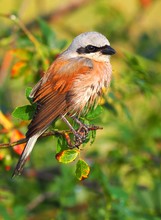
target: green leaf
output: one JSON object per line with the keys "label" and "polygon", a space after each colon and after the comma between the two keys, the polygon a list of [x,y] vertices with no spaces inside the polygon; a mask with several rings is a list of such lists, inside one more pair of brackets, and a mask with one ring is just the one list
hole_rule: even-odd
{"label": "green leaf", "polygon": [[122,108],[125,114],[129,120],[132,120],[132,117],[130,112],[127,106],[123,103],[121,103]]}
{"label": "green leaf", "polygon": [[102,112],[103,111],[101,106],[98,105],[95,109],[93,109],[90,111],[89,112],[86,116],[87,121],[88,120],[92,120],[98,117],[99,117]]}
{"label": "green leaf", "polygon": [[29,97],[32,90],[32,88],[31,87],[27,87],[25,93],[26,97],[29,101],[32,105],[32,98]]}
{"label": "green leaf", "polygon": [[58,136],[57,140],[56,153],[57,154],[65,150],[69,149],[66,139],[65,140],[64,136],[60,135],[62,136]]}
{"label": "green leaf", "polygon": [[65,163],[69,163],[75,160],[78,155],[80,151],[78,150],[73,150],[67,149],[69,150],[65,150],[60,152],[56,154],[56,159],[60,162]]}
{"label": "green leaf", "polygon": [[90,133],[92,134],[91,137],[90,144],[92,145],[94,143],[96,136],[96,130],[94,130]]}
{"label": "green leaf", "polygon": [[84,160],[80,159],[77,163],[76,165],[76,169],[75,173],[78,180],[82,180],[87,178],[90,172],[90,167],[89,166]]}
{"label": "green leaf", "polygon": [[30,105],[26,105],[24,106],[23,106],[15,108],[15,109],[12,114],[13,117],[18,118],[22,120],[31,120],[35,112],[35,110],[34,106]]}
{"label": "green leaf", "polygon": [[56,36],[53,30],[52,29],[46,22],[39,18],[38,21],[43,35],[44,43],[46,44],[51,48],[55,47],[56,45]]}
{"label": "green leaf", "polygon": [[57,40],[56,46],[57,44],[57,48],[59,48],[61,50],[66,46],[67,42],[67,40],[59,40],[58,42]]}
{"label": "green leaf", "polygon": [[116,108],[113,106],[115,105],[113,105],[107,101],[106,102],[104,105],[105,108],[110,111],[116,116],[118,115]]}

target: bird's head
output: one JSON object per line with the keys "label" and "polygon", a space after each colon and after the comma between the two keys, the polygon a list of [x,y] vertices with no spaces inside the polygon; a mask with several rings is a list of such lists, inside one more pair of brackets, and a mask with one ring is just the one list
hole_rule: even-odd
{"label": "bird's head", "polygon": [[103,62],[108,62],[110,58],[110,56],[116,53],[114,49],[111,47],[109,42],[107,38],[103,35],[97,32],[86,32],[79,35],[75,38],[74,39],[70,45],[64,53],[64,55],[70,57],[68,58],[80,57],[84,57],[98,61]]}

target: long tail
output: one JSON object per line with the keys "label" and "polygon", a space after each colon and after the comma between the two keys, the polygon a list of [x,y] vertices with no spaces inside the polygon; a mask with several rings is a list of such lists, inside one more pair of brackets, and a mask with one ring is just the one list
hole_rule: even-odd
{"label": "long tail", "polygon": [[22,171],[26,161],[32,150],[37,140],[42,133],[43,132],[40,132],[36,134],[30,138],[29,139],[23,151],[17,164],[13,173],[12,178],[16,176],[21,174]]}

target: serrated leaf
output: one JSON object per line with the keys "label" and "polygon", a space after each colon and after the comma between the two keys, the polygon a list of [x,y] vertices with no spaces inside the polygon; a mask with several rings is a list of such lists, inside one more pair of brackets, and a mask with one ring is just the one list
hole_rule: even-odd
{"label": "serrated leaf", "polygon": [[87,178],[90,172],[90,168],[88,164],[83,160],[82,159],[78,161],[76,165],[76,169],[75,173],[78,180],[82,180]]}
{"label": "serrated leaf", "polygon": [[32,106],[30,105],[26,105],[24,106],[18,107],[13,111],[12,116],[16,118],[18,118],[22,120],[31,120],[34,114],[35,110],[36,109]]}
{"label": "serrated leaf", "polygon": [[67,149],[69,150],[65,150],[60,152],[56,154],[56,159],[60,162],[65,163],[69,163],[75,160],[78,155],[80,151],[78,150],[76,150],[72,149],[74,150]]}
{"label": "serrated leaf", "polygon": [[93,109],[90,111],[89,112],[86,116],[87,121],[88,120],[91,120],[96,118],[99,117],[103,110],[101,106],[98,105],[95,109]]}

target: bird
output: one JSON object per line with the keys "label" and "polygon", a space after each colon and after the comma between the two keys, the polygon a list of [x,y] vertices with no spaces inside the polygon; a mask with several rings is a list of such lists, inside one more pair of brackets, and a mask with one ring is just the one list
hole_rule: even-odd
{"label": "bird", "polygon": [[89,130],[87,126],[83,127],[83,123],[79,119],[81,115],[86,114],[90,110],[92,106],[97,105],[98,99],[102,94],[104,88],[109,87],[112,73],[112,67],[110,61],[110,56],[117,52],[110,46],[109,40],[101,33],[94,31],[85,32],[75,37],[67,49],[58,55],[58,56],[49,67],[43,76],[33,88],[30,94],[30,97],[36,105],[36,110],[32,120],[28,126],[28,130],[26,134],[27,142],[12,175],[13,177],[21,174],[25,164],[38,138],[47,130],[50,125],[58,119],[62,119],[69,127],[75,136],[80,145],[84,140],[79,133],[74,129],[66,118],[68,116],[72,118],[85,130]]}

